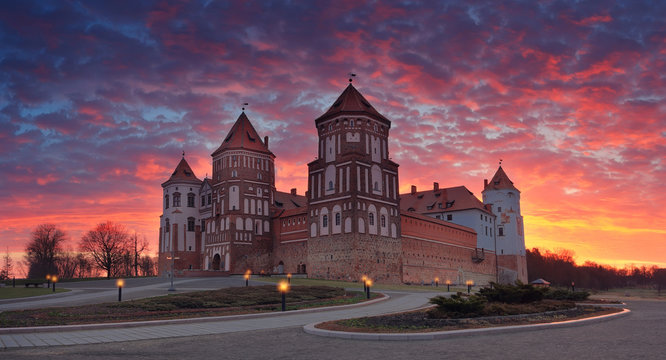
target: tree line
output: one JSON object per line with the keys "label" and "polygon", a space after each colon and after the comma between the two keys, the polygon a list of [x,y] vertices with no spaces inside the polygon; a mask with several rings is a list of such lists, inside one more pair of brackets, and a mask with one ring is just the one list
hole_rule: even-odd
{"label": "tree line", "polygon": [[99,224],[83,235],[78,244],[78,251],[63,248],[68,239],[66,233],[55,224],[42,224],[37,226],[32,233],[25,250],[25,262],[28,269],[27,278],[44,278],[48,275],[57,275],[60,279],[93,277],[98,275],[100,271],[105,273],[106,277],[152,276],[156,275],[156,260],[147,253],[149,249],[145,238],[141,239],[136,234],[130,235],[123,225],[108,221]]}
{"label": "tree line", "polygon": [[555,286],[570,287],[573,281],[576,287],[591,289],[606,290],[612,288],[635,287],[654,287],[660,291],[666,288],[666,269],[655,266],[628,266],[621,268],[598,264],[591,261],[587,261],[581,265],[577,265],[573,259],[573,252],[568,250],[562,250],[555,252],[534,248],[526,251],[527,268],[529,281],[543,278]]}

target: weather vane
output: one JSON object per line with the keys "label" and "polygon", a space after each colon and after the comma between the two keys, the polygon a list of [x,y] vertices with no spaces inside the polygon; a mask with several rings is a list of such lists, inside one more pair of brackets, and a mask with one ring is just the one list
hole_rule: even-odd
{"label": "weather vane", "polygon": [[503,161],[500,157],[499,162],[500,167],[502,165],[502,161]]}
{"label": "weather vane", "polygon": [[182,154],[183,159],[185,155],[185,151],[183,149]]}
{"label": "weather vane", "polygon": [[356,74],[354,73],[350,73],[348,74],[349,76],[349,80],[350,84],[352,82],[354,77],[356,77]]}
{"label": "weather vane", "polygon": [[244,103],[243,104],[242,110],[244,111],[245,110],[245,106],[246,106],[250,105],[246,102]]}

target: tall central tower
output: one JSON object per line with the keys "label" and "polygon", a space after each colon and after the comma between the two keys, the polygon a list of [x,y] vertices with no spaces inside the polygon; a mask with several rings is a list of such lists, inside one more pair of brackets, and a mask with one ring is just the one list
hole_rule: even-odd
{"label": "tall central tower", "polygon": [[366,275],[377,281],[401,283],[401,253],[398,184],[398,165],[388,158],[388,139],[391,122],[374,108],[351,83],[325,113],[315,120],[318,133],[318,158],[308,165],[308,225],[309,229],[308,248],[309,277],[354,280]]}

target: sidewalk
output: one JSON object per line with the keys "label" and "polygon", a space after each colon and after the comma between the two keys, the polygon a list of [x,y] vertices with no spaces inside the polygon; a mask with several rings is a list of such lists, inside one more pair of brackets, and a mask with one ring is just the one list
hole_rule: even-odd
{"label": "sidewalk", "polygon": [[60,327],[55,328],[51,331],[41,328],[39,332],[26,333],[19,329],[14,332],[5,329],[0,335],[0,348],[28,347],[39,346],[52,346],[102,343],[202,335],[220,334],[233,332],[301,326],[312,323],[348,318],[378,315],[415,309],[427,305],[429,299],[437,294],[431,293],[415,293],[393,292],[386,291],[390,299],[366,305],[339,307],[333,307],[316,311],[295,311],[256,315],[244,315],[211,321],[204,319],[200,321],[192,320],[186,323],[173,324],[156,321],[146,325],[135,326],[130,323],[125,327],[106,328],[65,331]]}

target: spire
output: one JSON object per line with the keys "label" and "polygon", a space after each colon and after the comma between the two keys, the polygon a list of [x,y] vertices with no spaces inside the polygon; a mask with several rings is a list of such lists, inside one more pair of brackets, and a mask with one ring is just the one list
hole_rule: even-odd
{"label": "spire", "polygon": [[172,182],[180,182],[182,181],[200,183],[201,181],[196,176],[187,162],[184,157],[184,150],[183,152],[183,156],[168,180],[162,184],[163,186],[167,183]]}
{"label": "spire", "polygon": [[379,120],[389,123],[391,122],[378,112],[351,83],[351,80],[346,88],[333,104],[325,113],[315,120],[316,123],[341,114],[356,115],[369,115]]}
{"label": "spire", "polygon": [[508,189],[512,189],[518,191],[518,190],[513,184],[513,183],[503,169],[501,165],[501,159],[500,161],[500,165],[498,169],[493,177],[491,181],[485,184],[483,191],[490,190]]}
{"label": "spire", "polygon": [[229,149],[243,149],[272,154],[269,150],[267,146],[262,140],[244,112],[242,112],[230,130],[228,134],[220,146],[212,154],[213,157],[220,152]]}

